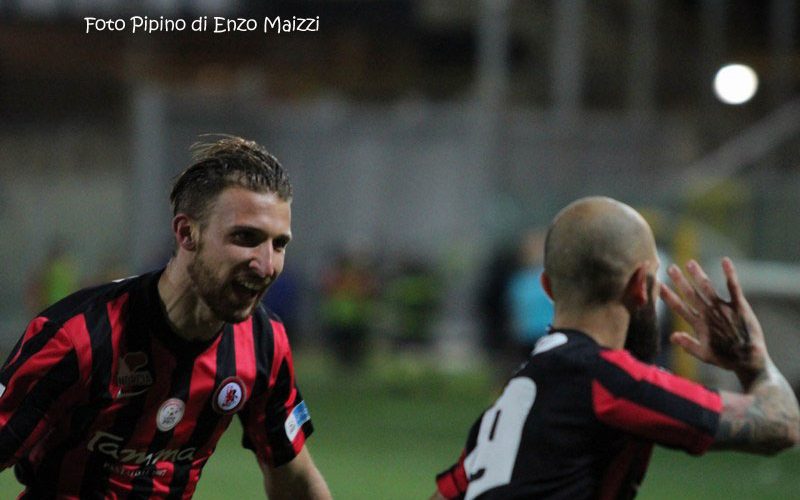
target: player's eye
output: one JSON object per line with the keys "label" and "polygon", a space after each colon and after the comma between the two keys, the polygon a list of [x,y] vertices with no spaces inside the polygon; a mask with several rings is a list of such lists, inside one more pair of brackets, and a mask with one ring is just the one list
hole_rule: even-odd
{"label": "player's eye", "polygon": [[273,242],[273,247],[277,250],[283,250],[288,244],[291,238],[283,236],[281,237],[275,238]]}
{"label": "player's eye", "polygon": [[243,230],[239,230],[234,232],[231,236],[231,240],[234,244],[244,246],[250,247],[257,246],[260,242],[260,238],[254,232],[250,231]]}

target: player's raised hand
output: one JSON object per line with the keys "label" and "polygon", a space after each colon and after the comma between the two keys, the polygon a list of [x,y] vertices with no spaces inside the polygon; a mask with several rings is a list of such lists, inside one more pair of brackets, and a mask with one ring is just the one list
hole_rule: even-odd
{"label": "player's raised hand", "polygon": [[688,279],[676,265],[669,266],[668,273],[680,296],[662,283],[661,297],[671,309],[687,321],[694,331],[694,336],[686,332],[674,332],[670,340],[699,359],[736,372],[743,381],[749,379],[765,368],[768,358],[761,327],[742,291],[735,268],[730,259],[724,257],[722,265],[731,299],[727,301],[720,298],[700,265],[692,260],[687,263]]}

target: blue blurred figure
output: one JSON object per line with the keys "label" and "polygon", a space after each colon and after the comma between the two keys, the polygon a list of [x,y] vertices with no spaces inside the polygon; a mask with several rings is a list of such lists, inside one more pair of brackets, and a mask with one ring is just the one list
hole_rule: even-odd
{"label": "blue blurred figure", "polygon": [[526,356],[533,347],[538,338],[546,334],[551,323],[554,311],[552,302],[541,286],[540,279],[543,269],[544,241],[544,232],[537,230],[533,230],[526,233],[521,242],[519,252],[519,268],[511,275],[506,293],[506,298],[511,319],[511,330],[515,352],[521,356]]}

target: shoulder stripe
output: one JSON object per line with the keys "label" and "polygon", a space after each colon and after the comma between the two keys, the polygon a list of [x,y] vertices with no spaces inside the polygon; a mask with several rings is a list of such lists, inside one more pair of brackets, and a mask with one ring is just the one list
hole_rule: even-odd
{"label": "shoulder stripe", "polygon": [[64,355],[32,388],[19,407],[0,430],[0,462],[5,463],[13,457],[21,447],[43,437],[34,432],[55,401],[61,398],[79,378],[76,353],[72,350]]}
{"label": "shoulder stripe", "polygon": [[602,351],[598,361],[592,386],[594,410],[598,419],[607,424],[654,440],[665,445],[682,447],[693,453],[702,453],[710,443],[716,431],[722,406],[719,394],[693,382],[668,373],[655,366],[641,363],[625,351]]}
{"label": "shoulder stripe", "polygon": [[669,373],[655,366],[642,363],[631,356],[627,351],[619,350],[600,351],[600,357],[617,367],[634,380],[647,382],[668,392],[689,401],[713,412],[719,413],[722,408],[721,399],[717,393],[708,389],[701,385],[678,376]]}
{"label": "shoulder stripe", "polygon": [[[43,402],[35,399],[30,399],[32,393],[38,386],[53,382],[48,379],[59,372],[53,372],[54,367],[68,355],[72,355],[75,362],[76,373],[78,373],[78,359],[73,345],[69,336],[64,330],[48,322],[45,329],[39,334],[33,337],[29,343],[30,349],[23,345],[21,354],[14,363],[7,368],[0,381],[6,388],[0,402],[0,425],[4,425],[11,416],[26,404],[34,403],[39,404]],[[46,410],[46,406],[38,406],[42,415]],[[70,385],[78,381],[77,375],[75,379],[70,381]],[[41,386],[38,390],[43,390]]]}
{"label": "shoulder stripe", "polygon": [[123,293],[139,283],[139,279],[127,279],[120,281],[106,283],[96,286],[80,290],[55,303],[43,311],[40,315],[49,319],[57,323],[62,323],[73,316],[81,313],[92,301],[107,302],[115,298],[120,294]]}
{"label": "shoulder stripe", "polygon": [[649,439],[664,445],[681,448],[693,454],[700,454],[706,451],[713,441],[713,433],[708,432],[712,426],[710,420],[705,428],[699,428],[671,416],[630,400],[616,397],[601,384],[594,380],[592,386],[594,410],[599,420],[606,424],[644,438]]}
{"label": "shoulder stripe", "polygon": [[31,322],[22,338],[15,354],[7,361],[0,377],[0,381],[3,385],[8,386],[10,380],[18,369],[27,362],[30,358],[41,350],[56,334],[59,330],[60,326],[47,320],[46,318],[38,317]]}

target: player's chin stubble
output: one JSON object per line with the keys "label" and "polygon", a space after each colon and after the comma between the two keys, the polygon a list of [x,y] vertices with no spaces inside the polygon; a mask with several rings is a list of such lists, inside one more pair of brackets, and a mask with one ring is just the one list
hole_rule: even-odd
{"label": "player's chin stubble", "polygon": [[253,311],[254,307],[247,307],[245,311],[237,307],[226,298],[225,292],[229,290],[230,284],[224,281],[219,282],[215,279],[212,267],[206,264],[202,252],[198,250],[198,253],[187,269],[196,291],[199,296],[208,306],[211,311],[219,320],[230,323],[238,323],[247,318]]}

